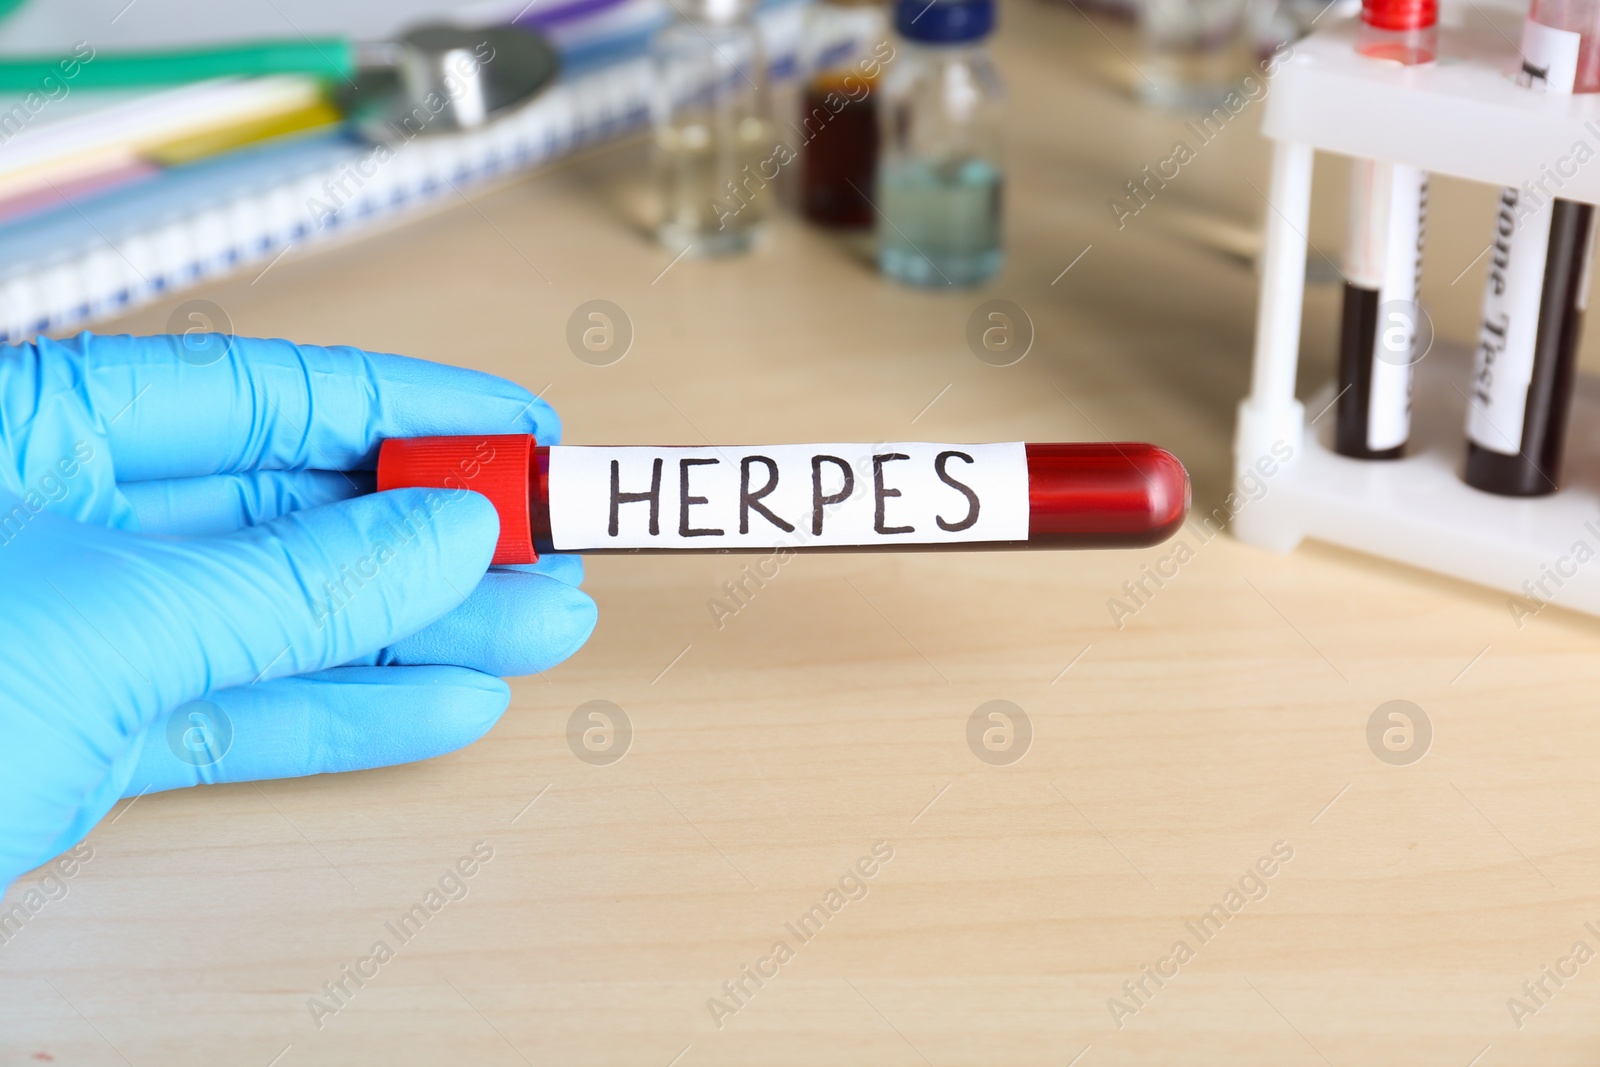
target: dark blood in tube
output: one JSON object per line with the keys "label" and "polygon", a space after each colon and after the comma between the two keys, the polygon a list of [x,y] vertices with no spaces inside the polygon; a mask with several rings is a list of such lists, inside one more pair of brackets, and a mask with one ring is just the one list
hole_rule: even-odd
{"label": "dark blood in tube", "polygon": [[[1418,303],[1429,176],[1415,167],[1392,162],[1356,158],[1350,163],[1350,196],[1344,266],[1345,290],[1339,341],[1335,450],[1341,455],[1366,460],[1397,459],[1403,454],[1410,428],[1410,397],[1420,310]],[[1364,0],[1356,49],[1373,60],[1412,66],[1433,62],[1437,53],[1437,5],[1435,0]]]}
{"label": "dark blood in tube", "polygon": [[[1463,476],[1468,485],[1495,494],[1520,497],[1546,495],[1558,491],[1589,277],[1594,224],[1594,207],[1554,197],[1561,183],[1556,177],[1557,190],[1548,189],[1548,181],[1503,189],[1491,252],[1476,359],[1466,419],[1467,453]],[[1532,0],[1523,28],[1519,84],[1532,90],[1562,95],[1600,91],[1600,4],[1565,0]]]}

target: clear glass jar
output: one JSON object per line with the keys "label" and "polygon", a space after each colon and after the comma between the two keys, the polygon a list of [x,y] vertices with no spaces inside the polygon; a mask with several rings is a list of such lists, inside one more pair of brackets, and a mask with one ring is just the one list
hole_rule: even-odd
{"label": "clear glass jar", "polygon": [[976,285],[994,276],[1003,263],[1002,236],[1001,82],[984,42],[993,25],[993,0],[898,0],[894,17],[903,44],[884,74],[880,107],[880,156],[877,188],[879,267],[886,277],[921,286]]}
{"label": "clear glass jar", "polygon": [[768,106],[768,72],[763,47],[751,16],[755,5],[751,0],[678,0],[679,18],[656,35],[651,50],[655,83],[652,98],[654,179],[660,206],[658,237],[669,248],[703,256],[743,252],[756,241],[772,200],[771,185],[784,161],[772,135]]}
{"label": "clear glass jar", "polygon": [[875,100],[880,75],[897,50],[889,38],[887,14],[881,0],[821,0],[808,6],[803,42],[801,99],[795,130],[801,138],[800,205],[803,216],[816,225],[845,230],[870,230],[875,220],[872,200],[876,177],[879,136]]}
{"label": "clear glass jar", "polygon": [[1140,19],[1145,50],[1140,62],[1137,92],[1145,102],[1157,107],[1183,111],[1208,111],[1221,104],[1250,70],[1253,44],[1250,23],[1251,0],[1144,0]]}

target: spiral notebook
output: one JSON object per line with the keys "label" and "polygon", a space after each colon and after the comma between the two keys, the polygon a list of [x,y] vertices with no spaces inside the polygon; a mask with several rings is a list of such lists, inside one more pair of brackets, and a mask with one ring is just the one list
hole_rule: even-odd
{"label": "spiral notebook", "polygon": [[[476,131],[418,136],[383,150],[341,131],[311,135],[241,149],[204,161],[177,166],[119,188],[67,201],[48,211],[0,222],[0,341],[15,342],[43,333],[68,331],[226,273],[264,268],[291,248],[307,247],[454,197],[470,187],[559,158],[580,147],[644,127],[648,121],[652,72],[642,49],[662,16],[642,18],[620,3],[605,13],[608,32],[555,33],[569,72],[528,105]],[[791,69],[801,26],[801,4],[785,0],[765,8],[758,18],[777,75]]]}

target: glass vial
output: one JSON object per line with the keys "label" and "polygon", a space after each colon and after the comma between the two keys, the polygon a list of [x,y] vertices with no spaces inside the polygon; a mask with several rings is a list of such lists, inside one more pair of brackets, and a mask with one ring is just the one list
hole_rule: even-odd
{"label": "glass vial", "polygon": [[884,66],[896,53],[888,37],[887,15],[880,0],[822,0],[809,7],[804,42],[800,112],[794,128],[801,138],[800,196],[802,215],[816,225],[845,230],[871,229],[876,217],[872,202],[880,147],[875,95]]}
{"label": "glass vial", "polygon": [[917,286],[962,286],[980,284],[997,273],[1003,261],[1001,228],[1003,172],[1000,154],[1001,81],[984,43],[994,24],[994,0],[897,0],[893,15],[902,46],[884,75],[880,113],[881,149],[877,187],[879,267],[887,277]]}
{"label": "glass vial", "polygon": [[768,73],[763,47],[752,17],[754,0],[680,0],[674,5],[680,16],[656,35],[651,48],[654,82],[652,109],[654,133],[653,170],[660,207],[658,238],[673,251],[702,255],[722,255],[745,251],[755,243],[772,201],[771,185],[781,165],[768,118]]}
{"label": "glass vial", "polygon": [[[1540,496],[1558,490],[1591,264],[1595,214],[1593,206],[1560,199],[1546,183],[1503,189],[1493,244],[1467,415],[1465,481],[1476,489],[1507,496]],[[1594,0],[1532,0],[1521,43],[1523,63],[1518,83],[1536,91],[1566,94],[1600,92],[1600,4]]]}
{"label": "glass vial", "polygon": [[1170,110],[1205,112],[1222,105],[1230,92],[1236,91],[1242,78],[1249,72],[1252,60],[1251,0],[1143,0],[1139,10],[1144,51],[1139,63],[1138,95],[1146,104]]}

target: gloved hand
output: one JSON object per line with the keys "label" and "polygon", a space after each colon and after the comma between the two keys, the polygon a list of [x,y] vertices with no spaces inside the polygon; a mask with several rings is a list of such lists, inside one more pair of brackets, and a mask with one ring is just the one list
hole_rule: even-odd
{"label": "gloved hand", "polygon": [[489,501],[467,490],[411,489],[372,494],[377,447],[384,437],[474,433],[532,433],[553,444],[561,427],[552,409],[519,386],[489,375],[395,356],[220,336],[100,337],[85,336],[0,349],[0,886],[78,842],[121,796],[206,782],[276,778],[373,767],[427,758],[469,744],[494,724],[510,698],[501,676],[543,671],[576,651],[594,627],[595,603],[577,589],[582,564],[555,556],[531,568],[487,570],[499,529]]}

